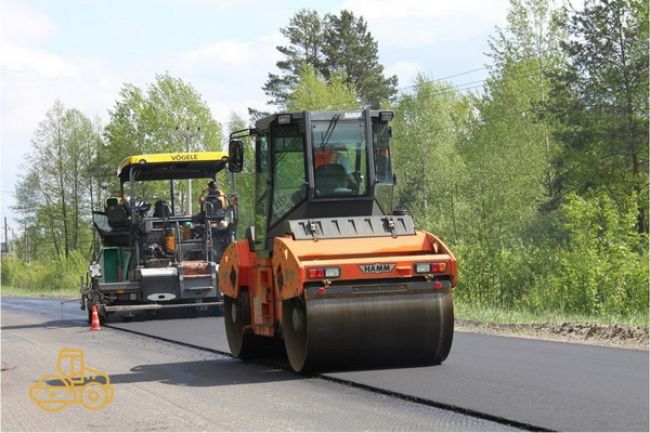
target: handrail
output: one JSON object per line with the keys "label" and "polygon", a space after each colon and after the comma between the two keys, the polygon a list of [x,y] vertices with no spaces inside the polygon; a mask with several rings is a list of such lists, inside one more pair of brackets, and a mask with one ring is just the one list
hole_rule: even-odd
{"label": "handrail", "polygon": [[177,246],[177,250],[178,260],[180,263],[183,259],[182,242],[182,235],[179,221],[175,221],[176,228],[176,232],[177,242],[176,241]]}

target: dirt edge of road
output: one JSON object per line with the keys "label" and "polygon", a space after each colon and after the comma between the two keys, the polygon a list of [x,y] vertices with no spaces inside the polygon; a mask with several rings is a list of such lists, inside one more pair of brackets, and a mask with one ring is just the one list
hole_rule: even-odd
{"label": "dirt edge of road", "polygon": [[497,324],[471,320],[457,319],[455,330],[462,331],[491,334],[576,343],[618,347],[649,351],[649,332],[648,328],[617,325],[585,324],[566,323],[558,324]]}

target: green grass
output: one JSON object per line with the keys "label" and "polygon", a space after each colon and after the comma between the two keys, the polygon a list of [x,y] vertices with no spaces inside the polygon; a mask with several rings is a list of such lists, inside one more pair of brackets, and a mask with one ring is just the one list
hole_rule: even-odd
{"label": "green grass", "polygon": [[0,286],[0,296],[5,296],[37,297],[53,297],[76,298],[80,297],[79,289],[57,290],[48,290],[28,289],[20,288],[4,285]]}
{"label": "green grass", "polygon": [[648,314],[639,314],[627,317],[605,316],[590,316],[571,314],[563,314],[559,312],[535,313],[524,311],[500,309],[493,307],[484,307],[466,303],[455,301],[454,309],[456,319],[473,320],[490,323],[501,324],[560,324],[564,323],[585,324],[618,325],[648,327]]}

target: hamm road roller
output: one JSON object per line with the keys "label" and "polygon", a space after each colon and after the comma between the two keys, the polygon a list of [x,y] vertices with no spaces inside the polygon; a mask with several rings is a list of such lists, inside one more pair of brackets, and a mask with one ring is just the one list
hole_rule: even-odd
{"label": "hamm road roller", "polygon": [[[451,348],[454,326],[452,288],[456,286],[457,268],[455,256],[438,237],[415,229],[412,219],[406,212],[393,210],[393,192],[396,180],[392,167],[390,145],[392,111],[365,110],[356,112],[297,112],[272,115],[256,122],[255,128],[232,133],[229,153],[242,155],[243,137],[251,136],[255,145],[255,225],[247,229],[246,238],[229,245],[221,259],[219,271],[219,286],[224,295],[225,328],[232,355],[243,358],[258,354],[269,338],[282,338],[291,367],[296,372],[384,366],[407,366],[439,364],[445,360]],[[229,169],[241,169],[242,160]]]}

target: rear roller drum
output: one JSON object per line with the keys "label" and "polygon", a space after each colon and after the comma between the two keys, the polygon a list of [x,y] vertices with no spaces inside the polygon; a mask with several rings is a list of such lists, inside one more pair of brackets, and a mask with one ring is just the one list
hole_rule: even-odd
{"label": "rear roller drum", "polygon": [[302,298],[295,298],[283,302],[283,335],[287,356],[294,371],[298,372],[307,371],[306,364],[308,352],[308,346],[306,320],[306,312],[305,303]]}
{"label": "rear roller drum", "polygon": [[242,289],[238,298],[236,299],[224,295],[224,315],[225,327],[229,346],[232,355],[238,358],[247,359],[258,355],[263,337],[259,337],[253,334],[251,330],[245,328],[251,324],[248,292]]}
{"label": "rear roller drum", "polygon": [[281,353],[281,340],[255,335],[249,327],[251,323],[248,292],[245,290],[241,290],[238,300],[224,295],[223,313],[227,337],[230,350],[232,355],[241,359],[246,359],[269,356],[275,356]]}

